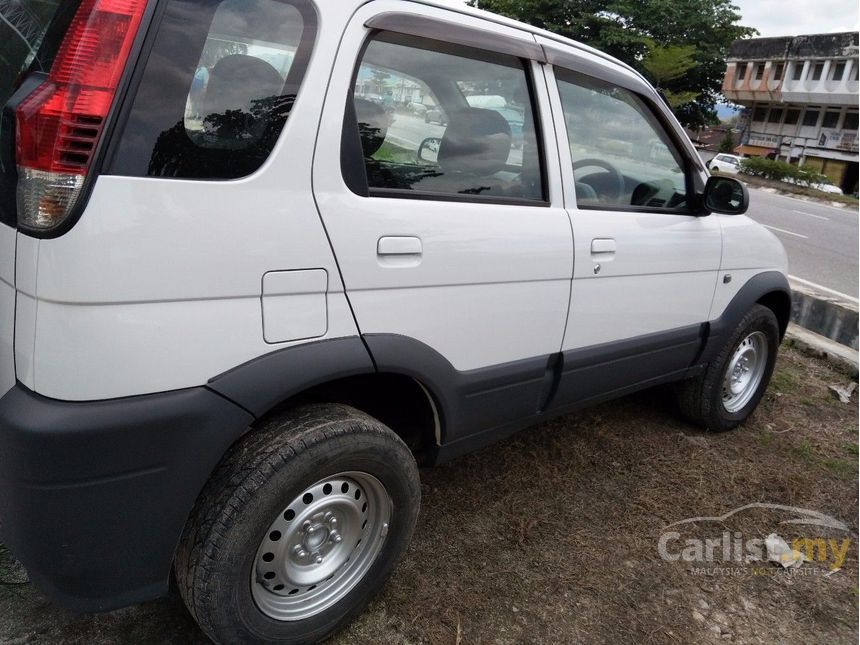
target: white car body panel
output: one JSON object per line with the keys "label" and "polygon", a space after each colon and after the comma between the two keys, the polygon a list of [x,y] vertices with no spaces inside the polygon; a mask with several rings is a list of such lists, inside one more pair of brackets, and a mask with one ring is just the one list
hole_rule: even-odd
{"label": "white car body panel", "polygon": [[15,384],[14,343],[15,303],[16,299],[15,284],[16,233],[13,228],[0,224],[0,398]]}
{"label": "white car body panel", "polygon": [[[341,128],[321,128],[314,171],[314,187],[321,212],[344,275],[347,290],[361,333],[403,334],[420,341],[442,354],[458,370],[468,370],[558,352],[561,344],[567,310],[572,261],[571,230],[562,204],[557,157],[548,154],[547,169],[552,207],[497,205],[448,201],[363,197],[351,193],[338,170],[340,166]],[[453,18],[449,11],[398,2],[382,1],[369,4],[357,12],[342,41],[342,51],[351,53],[339,57],[333,73],[322,122],[340,124],[356,61],[352,52],[358,52],[368,32],[363,23],[374,15],[388,11],[414,12],[444,20]],[[394,267],[376,255],[378,240],[385,236],[419,237],[423,250],[420,261]],[[485,22],[461,15],[460,24],[486,28]],[[551,117],[543,100],[540,117],[548,125]],[[537,92],[542,99],[545,88],[538,83]],[[544,127],[544,137],[552,137],[552,129]],[[496,26],[498,33],[511,31],[508,27]],[[547,138],[547,148],[555,145]]]}
{"label": "white car body panel", "polygon": [[[718,215],[713,217],[719,220],[723,234],[723,254],[720,267],[720,272],[709,317],[710,321],[719,318],[738,291],[755,275],[770,271],[775,271],[788,275],[788,261],[786,253],[779,239],[771,232],[747,216],[734,216]],[[729,282],[724,281],[727,275],[731,277]]]}
{"label": "white car body panel", "polygon": [[[340,124],[358,50],[366,35],[364,20],[384,11],[414,12],[510,36],[568,47],[554,36],[484,12],[432,2],[356,1],[321,12],[319,33],[304,85],[279,141],[266,163],[253,175],[233,182],[99,176],[82,217],[70,231],[54,239],[37,240],[0,225],[0,251],[17,263],[0,264],[0,390],[8,389],[15,380],[44,396],[69,401],[108,399],[196,386],[237,365],[280,348],[319,339],[378,333],[408,335],[434,348],[461,371],[678,328],[714,317],[749,276],[781,262],[765,258],[753,265],[725,258],[749,258],[750,246],[775,244],[755,223],[724,236],[724,246],[742,249],[723,258],[723,268],[735,272],[730,290],[719,287],[712,307],[719,263],[720,222],[729,229],[732,218],[577,210],[569,154],[555,155],[552,109],[557,112],[556,129],[564,125],[548,65],[549,90],[540,82],[542,65],[532,64],[546,150],[545,161],[551,208],[357,197],[347,189],[339,171],[340,127],[319,129],[320,122]],[[277,293],[285,318],[266,325],[277,333],[267,336],[263,324],[262,276],[273,271],[325,271],[327,292],[314,292],[315,316],[292,317],[302,294]],[[419,264],[409,267],[380,260],[375,252],[380,236],[419,236],[423,247]],[[619,249],[596,276],[589,248],[593,238],[614,238]],[[601,67],[632,76],[636,74],[589,47],[569,45],[570,51]],[[350,297],[349,303],[327,235],[336,249]],[[324,334],[319,337],[322,300],[326,317]]]}
{"label": "white car body panel", "polygon": [[323,269],[329,275],[327,296],[328,326],[325,339],[353,335],[357,332],[312,194],[310,165],[329,71],[347,15],[326,11],[305,82],[277,145],[265,164],[253,175],[236,181],[208,181],[100,176],[82,217],[70,231],[55,239],[29,240],[39,265],[20,272],[27,249],[18,248],[19,288],[35,296],[32,307],[19,299],[16,351],[20,381],[44,396],[69,401],[114,398],[203,385],[212,377],[256,357],[302,341],[273,344],[264,341],[261,300],[262,276],[269,271]]}

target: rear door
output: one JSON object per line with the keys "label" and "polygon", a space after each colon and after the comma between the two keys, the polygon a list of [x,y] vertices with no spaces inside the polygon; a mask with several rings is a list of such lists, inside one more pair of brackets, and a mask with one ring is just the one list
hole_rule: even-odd
{"label": "rear door", "polygon": [[682,374],[695,358],[701,344],[701,325],[707,321],[714,294],[722,247],[719,219],[702,215],[691,195],[701,189],[701,170],[650,91],[642,81],[584,52],[560,56],[547,74],[555,103],[567,202],[575,240],[575,261],[569,317],[564,342],[564,370],[557,403],[580,403]]}
{"label": "rear door", "polygon": [[[443,387],[464,388],[450,394],[459,407],[482,408],[468,424],[471,431],[536,414],[549,357],[560,350],[566,320],[572,267],[572,234],[561,196],[557,155],[546,155],[552,128],[543,82],[533,82],[541,67],[527,57],[538,50],[531,35],[440,9],[399,2],[375,2],[360,9],[345,33],[327,97],[314,167],[315,194],[340,267],[357,323],[382,369],[432,371],[419,363],[435,353],[449,371]],[[397,337],[418,353],[387,358],[386,339]],[[433,106],[440,116],[416,110],[415,105]],[[345,122],[343,130],[325,125]]]}

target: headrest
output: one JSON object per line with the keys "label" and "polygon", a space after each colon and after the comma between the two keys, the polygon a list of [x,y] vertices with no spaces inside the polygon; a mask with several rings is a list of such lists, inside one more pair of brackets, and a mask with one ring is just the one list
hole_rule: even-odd
{"label": "headrest", "polygon": [[256,57],[241,54],[227,55],[218,61],[211,71],[204,102],[204,115],[213,114],[223,114],[230,110],[239,110],[250,113],[253,101],[280,95],[285,81],[272,65]]}
{"label": "headrest", "polygon": [[440,167],[447,171],[462,172],[485,176],[493,175],[505,167],[511,148],[512,135],[510,126],[503,116],[495,110],[476,108],[468,108],[448,113],[449,122],[440,144],[437,160]]}
{"label": "headrest", "polygon": [[384,142],[387,132],[389,118],[382,106],[367,99],[355,98],[354,103],[363,152],[365,158],[370,157],[377,152]]}

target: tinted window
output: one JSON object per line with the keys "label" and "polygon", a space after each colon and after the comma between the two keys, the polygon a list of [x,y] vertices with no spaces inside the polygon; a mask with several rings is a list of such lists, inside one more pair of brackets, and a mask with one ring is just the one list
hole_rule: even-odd
{"label": "tinted window", "polygon": [[838,81],[842,80],[844,73],[846,65],[846,61],[839,61],[834,64],[832,74],[832,79]]}
{"label": "tinted window", "polygon": [[588,208],[601,207],[622,210],[629,208],[653,208],[683,211],[687,208],[685,176],[682,159],[665,131],[642,99],[630,91],[567,70],[556,70],[574,171],[577,202],[580,207]]}
{"label": "tinted window", "polygon": [[858,130],[858,112],[847,112],[845,116],[843,125],[843,129],[848,130]]}
{"label": "tinted window", "polygon": [[793,80],[797,81],[801,80],[803,74],[803,70],[804,66],[802,62],[795,62],[793,70]]}
{"label": "tinted window", "polygon": [[367,181],[371,194],[416,193],[431,195],[467,195],[483,198],[542,200],[544,196],[539,149],[527,73],[523,61],[503,54],[486,54],[472,49],[383,32],[369,42],[356,72],[353,102]]}
{"label": "tinted window", "polygon": [[785,124],[788,125],[792,125],[797,124],[799,119],[800,113],[800,109],[789,109],[786,111]]}
{"label": "tinted window", "polygon": [[111,173],[127,175],[215,179],[237,178],[254,172],[267,159],[291,110],[305,72],[316,29],[316,16],[307,0],[170,0],[160,25],[128,121],[114,155]]}
{"label": "tinted window", "polygon": [[806,110],[803,120],[803,126],[816,126],[818,121],[819,114],[819,110]]}
{"label": "tinted window", "polygon": [[756,107],[753,113],[752,121],[757,122],[765,122],[767,115],[767,107]]}
{"label": "tinted window", "polygon": [[822,123],[822,128],[836,128],[839,119],[840,113],[835,111],[826,111]]}
{"label": "tinted window", "polygon": [[774,66],[773,79],[776,81],[781,80],[783,75],[784,69],[784,63],[778,63]]}
{"label": "tinted window", "polygon": [[775,124],[779,124],[782,118],[783,112],[782,108],[772,108],[769,115],[768,122]]}

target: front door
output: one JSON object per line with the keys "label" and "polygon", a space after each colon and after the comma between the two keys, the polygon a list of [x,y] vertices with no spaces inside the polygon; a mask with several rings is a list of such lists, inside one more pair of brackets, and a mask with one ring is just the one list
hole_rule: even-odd
{"label": "front door", "polygon": [[563,173],[569,178],[566,193],[575,242],[575,261],[569,318],[563,345],[565,361],[557,404],[582,403],[682,373],[692,363],[701,345],[701,324],[707,321],[714,293],[721,254],[721,233],[718,218],[694,212],[687,195],[693,185],[690,166],[657,117],[649,98],[601,78],[557,67],[548,71],[549,86],[555,89]]}

